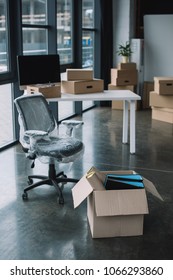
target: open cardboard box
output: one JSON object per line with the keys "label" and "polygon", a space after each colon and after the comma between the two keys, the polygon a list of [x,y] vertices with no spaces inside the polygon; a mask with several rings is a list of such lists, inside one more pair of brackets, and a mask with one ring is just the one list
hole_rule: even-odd
{"label": "open cardboard box", "polygon": [[147,191],[153,194],[153,195],[161,200],[163,200],[158,192],[152,182],[144,178],[143,177],[143,181],[145,188],[141,189],[111,190],[106,190],[103,184],[106,176],[106,174],[132,174],[136,171],[99,171],[94,167],[89,170],[73,188],[72,193],[74,204],[74,208],[78,207],[87,197],[87,213],[88,221],[90,226],[91,232],[93,238],[113,237],[122,236],[137,236],[143,234],[143,226],[144,214],[149,214],[146,192]]}

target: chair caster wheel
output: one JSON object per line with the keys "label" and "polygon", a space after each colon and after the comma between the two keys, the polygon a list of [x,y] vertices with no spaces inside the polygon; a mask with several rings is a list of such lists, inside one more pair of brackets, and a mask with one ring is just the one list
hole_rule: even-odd
{"label": "chair caster wheel", "polygon": [[27,199],[28,201],[28,195],[25,191],[22,195],[22,199],[26,201]]}

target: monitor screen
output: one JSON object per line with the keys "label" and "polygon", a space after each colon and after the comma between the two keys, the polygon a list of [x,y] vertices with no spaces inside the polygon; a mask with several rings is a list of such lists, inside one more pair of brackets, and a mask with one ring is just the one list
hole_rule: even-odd
{"label": "monitor screen", "polygon": [[17,58],[18,72],[18,76],[20,89],[25,89],[25,86],[33,84],[44,84],[51,83],[60,82],[60,70],[59,55],[57,54],[49,54],[47,55],[19,55]]}

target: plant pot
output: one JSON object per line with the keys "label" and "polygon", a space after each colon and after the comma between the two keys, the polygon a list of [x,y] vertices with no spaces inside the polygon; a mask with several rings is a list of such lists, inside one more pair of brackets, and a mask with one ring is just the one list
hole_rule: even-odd
{"label": "plant pot", "polygon": [[129,61],[129,57],[127,56],[122,56],[122,62],[124,63],[128,63]]}

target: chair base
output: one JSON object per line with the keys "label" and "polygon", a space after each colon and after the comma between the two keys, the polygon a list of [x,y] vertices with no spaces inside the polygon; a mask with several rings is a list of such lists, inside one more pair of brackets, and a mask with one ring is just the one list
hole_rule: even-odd
{"label": "chair base", "polygon": [[[32,175],[28,176],[28,182],[29,186],[25,188],[22,196],[23,200],[27,200],[28,198],[28,194],[26,193],[30,190],[42,185],[51,185],[55,187],[55,188],[58,192],[59,200],[59,204],[64,204],[64,199],[62,191],[62,188],[58,185],[61,183],[63,185],[69,182],[73,182],[76,183],[80,180],[72,178],[68,178],[64,173],[65,172],[61,172],[57,174],[56,175],[55,165],[53,164],[49,164],[48,176],[38,175]],[[33,183],[33,179],[40,179],[42,180],[34,183]]]}

